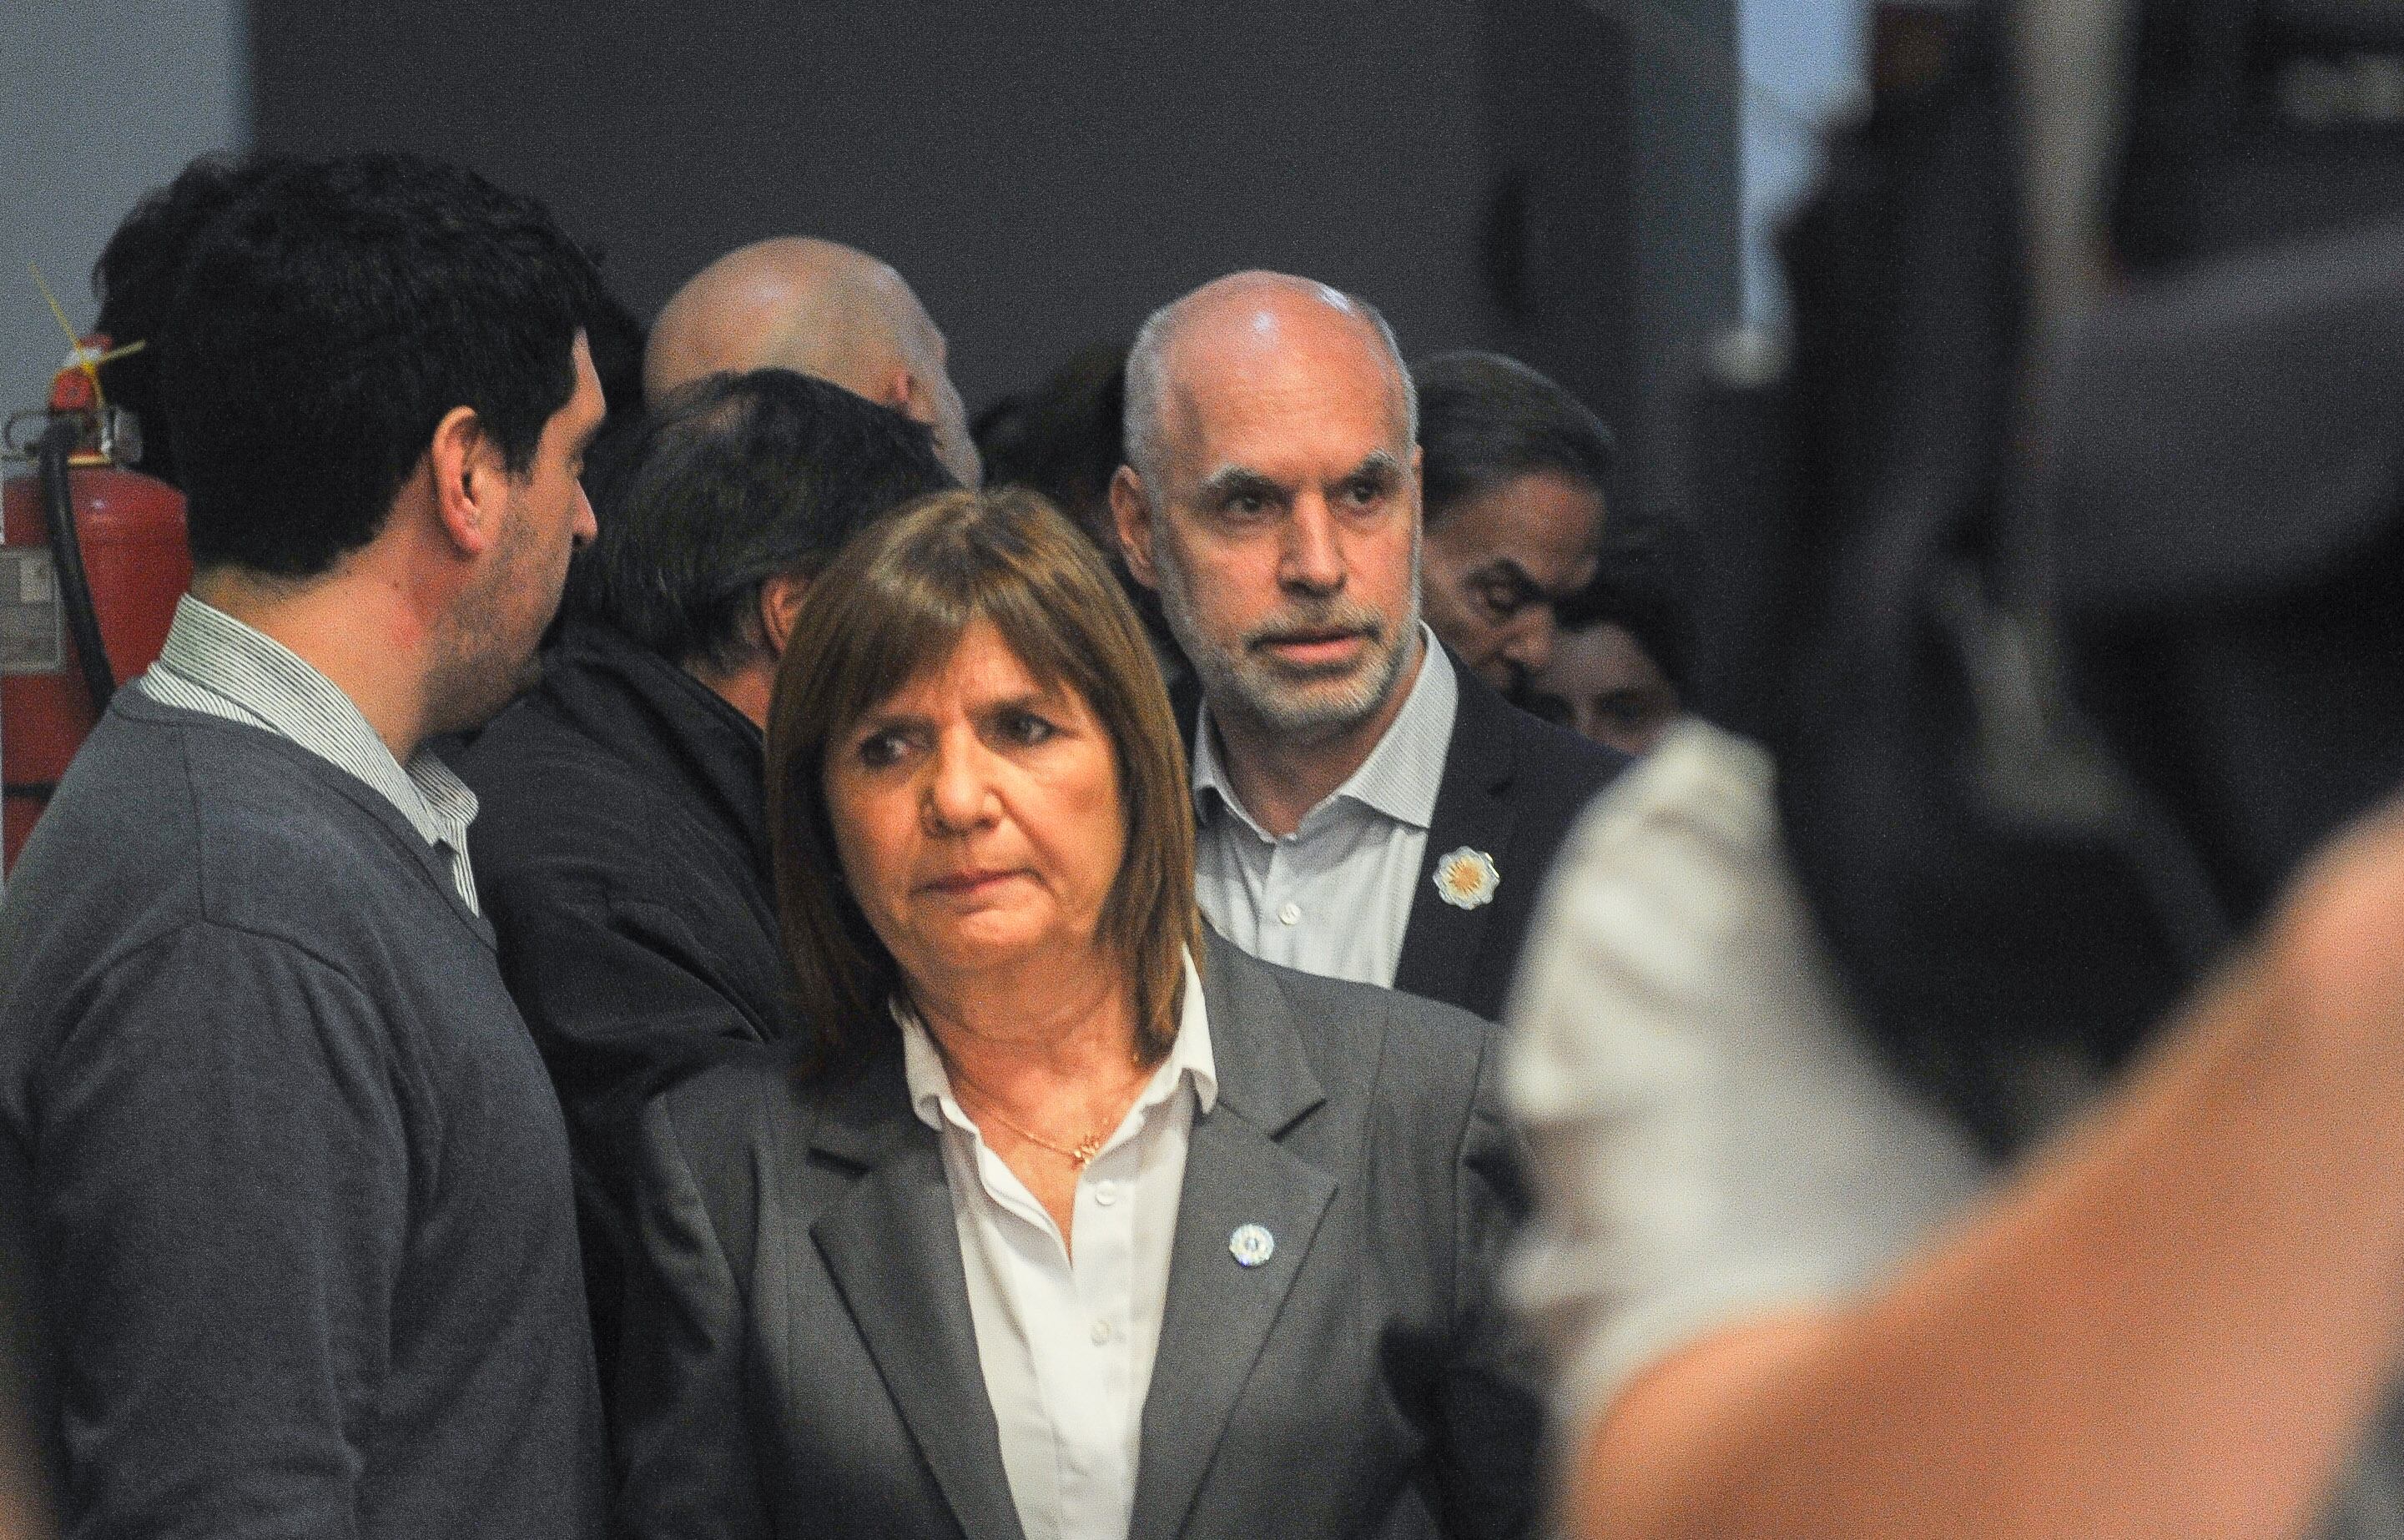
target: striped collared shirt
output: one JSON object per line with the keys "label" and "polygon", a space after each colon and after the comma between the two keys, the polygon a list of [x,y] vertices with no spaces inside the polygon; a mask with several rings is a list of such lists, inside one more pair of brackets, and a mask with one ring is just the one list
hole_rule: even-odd
{"label": "striped collared shirt", "polygon": [[171,631],[157,663],[136,682],[145,694],[163,704],[240,722],[275,733],[358,779],[398,809],[416,832],[447,857],[454,887],[471,910],[481,911],[468,850],[468,829],[479,808],[476,795],[433,754],[420,750],[405,770],[348,696],[314,667],[265,634],[189,594],[180,598]]}
{"label": "striped collared shirt", "polygon": [[1200,908],[1221,934],[1256,957],[1312,974],[1387,987],[1393,985],[1457,713],[1459,687],[1450,659],[1422,623],[1423,660],[1404,706],[1370,756],[1346,783],[1310,811],[1289,837],[1272,838],[1244,809],[1225,773],[1206,702],[1197,725],[1192,778],[1197,816],[1196,892]]}

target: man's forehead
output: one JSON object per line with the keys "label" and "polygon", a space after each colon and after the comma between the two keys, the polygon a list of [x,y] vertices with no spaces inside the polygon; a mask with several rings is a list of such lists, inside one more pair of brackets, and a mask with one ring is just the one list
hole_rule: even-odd
{"label": "man's forehead", "polygon": [[1331,345],[1332,339],[1278,340],[1282,345],[1256,346],[1274,338],[1241,326],[1247,337],[1195,337],[1167,371],[1164,423],[1183,455],[1215,462],[1275,452],[1288,454],[1308,444],[1350,462],[1377,451],[1407,454],[1409,433],[1400,382],[1377,350],[1357,343]]}
{"label": "man's forehead", "polygon": [[1171,451],[1184,476],[1199,483],[1243,473],[1282,481],[1341,479],[1363,470],[1407,469],[1411,446],[1401,415],[1373,395],[1344,399],[1323,391],[1287,393],[1257,391],[1214,398],[1192,397],[1170,417]]}
{"label": "man's forehead", "polygon": [[1167,368],[1170,376],[1202,380],[1220,372],[1248,372],[1294,366],[1331,369],[1348,367],[1369,375],[1388,375],[1400,367],[1388,351],[1381,333],[1366,314],[1346,297],[1321,284],[1279,284],[1196,298],[1166,340]]}

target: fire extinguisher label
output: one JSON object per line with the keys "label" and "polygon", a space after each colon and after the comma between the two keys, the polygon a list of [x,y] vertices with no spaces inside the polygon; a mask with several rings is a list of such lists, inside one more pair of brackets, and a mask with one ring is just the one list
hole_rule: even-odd
{"label": "fire extinguisher label", "polygon": [[58,592],[51,553],[47,548],[0,548],[0,674],[57,673],[65,667],[63,608]]}

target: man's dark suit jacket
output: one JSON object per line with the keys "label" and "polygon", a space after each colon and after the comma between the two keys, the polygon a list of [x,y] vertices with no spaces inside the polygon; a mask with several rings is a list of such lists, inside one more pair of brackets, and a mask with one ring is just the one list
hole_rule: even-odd
{"label": "man's dark suit jacket", "polygon": [[[1215,1107],[1194,1121],[1156,1365],[1144,1408],[1132,1536],[1496,1536],[1524,1533],[1533,1519],[1540,1409],[1525,1344],[1504,1325],[1492,1296],[1501,1255],[1525,1207],[1501,1115],[1493,1030],[1440,1005],[1269,966],[1211,936],[1201,972],[1221,1089]],[[620,1444],[624,1532],[636,1537],[931,1536],[1017,1540],[1021,1533],[986,1397],[939,1139],[911,1110],[897,1038],[846,1079],[803,1085],[775,1053],[713,1068],[655,1099],[644,1115],[638,1264],[630,1275]],[[1263,1224],[1277,1240],[1268,1263],[1243,1269],[1229,1255],[1232,1231]]]}
{"label": "man's dark suit jacket", "polygon": [[629,1140],[642,1101],[666,1080],[740,1047],[782,1039],[793,1031],[764,837],[763,736],[751,722],[678,667],[604,626],[570,626],[536,691],[497,718],[463,756],[459,770],[481,798],[470,843],[481,895],[498,937],[503,976],[542,1051],[569,1120],[598,1345],[606,1377],[612,1360]]}
{"label": "man's dark suit jacket", "polygon": [[[1628,757],[1513,707],[1447,648],[1460,688],[1457,713],[1393,984],[1394,989],[1459,1006],[1487,1020],[1499,1020],[1505,1005],[1535,904],[1552,863],[1583,809],[1629,763]],[[1491,856],[1501,879],[1490,903],[1465,910],[1444,900],[1433,880],[1438,862],[1465,846]],[[1199,689],[1189,678],[1176,693],[1177,716],[1190,748],[1198,719]]]}

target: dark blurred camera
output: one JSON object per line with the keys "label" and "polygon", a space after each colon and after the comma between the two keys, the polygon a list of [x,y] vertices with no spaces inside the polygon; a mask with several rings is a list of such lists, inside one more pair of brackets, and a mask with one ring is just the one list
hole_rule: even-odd
{"label": "dark blurred camera", "polygon": [[1832,139],[1824,178],[1782,239],[1794,314],[1790,358],[1770,368],[1754,349],[1725,349],[1693,415],[1695,503],[1710,559],[1696,694],[1699,709],[1769,744],[1797,874],[1871,1030],[1893,1061],[2004,1154],[2057,1110],[2044,1089],[2110,1074],[2140,1045],[2231,936],[2257,919],[2302,856],[2404,777],[2404,6],[2358,0],[2216,0],[2133,11],[2110,226],[2121,284],[2059,350],[2035,354],[2020,222],[2020,136],[2005,8],[1884,7],[1873,106]]}
{"label": "dark blurred camera", "polygon": [[2404,215],[2404,7],[2387,0],[2207,0],[2146,6],[2137,21],[2125,168],[2115,220],[2116,249],[2129,266],[2142,271],[2341,229],[2384,216]]}

